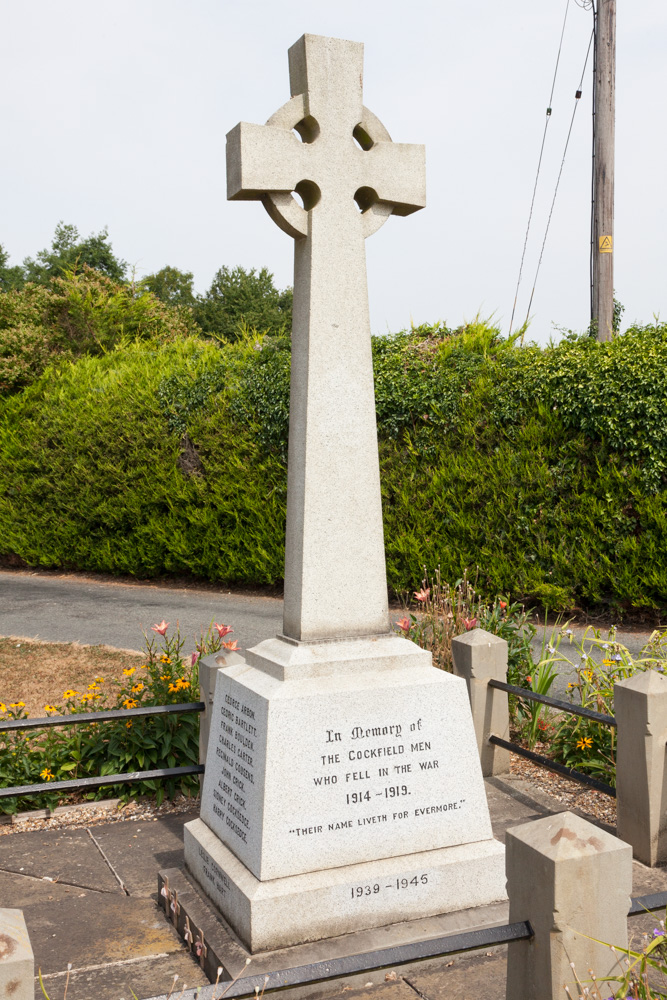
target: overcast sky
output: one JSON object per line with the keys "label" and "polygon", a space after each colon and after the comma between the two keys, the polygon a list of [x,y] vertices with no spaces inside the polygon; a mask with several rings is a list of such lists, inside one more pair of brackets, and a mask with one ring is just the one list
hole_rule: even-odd
{"label": "overcast sky", "polygon": [[[506,331],[509,321],[566,0],[381,0],[30,0],[1,0],[0,93],[3,138],[0,237],[14,264],[49,244],[59,219],[76,225],[84,236],[107,225],[114,249],[142,275],[169,264],[194,273],[196,290],[205,291],[219,266],[269,267],[279,288],[292,283],[292,241],[273,224],[259,203],[228,203],[225,199],[225,135],[239,120],[262,123],[289,98],[287,49],[305,31],[365,42],[365,104],[379,116],[395,141],[427,144],[427,208],[408,218],[394,218],[366,243],[373,333],[441,319],[454,326],[476,314],[493,315]],[[615,286],[629,321],[650,322],[656,312],[667,316],[665,162],[665,95],[667,79],[667,5],[664,0],[618,3],[617,137]],[[544,343],[558,327],[583,329],[589,320],[590,119],[591,67],[589,63],[533,306],[530,336]],[[562,57],[517,316],[524,318],[592,24],[592,14],[570,0]]]}

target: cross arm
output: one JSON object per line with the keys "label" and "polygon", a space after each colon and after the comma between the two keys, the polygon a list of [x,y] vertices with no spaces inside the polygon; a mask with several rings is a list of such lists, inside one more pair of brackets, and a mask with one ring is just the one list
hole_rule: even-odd
{"label": "cross arm", "polygon": [[426,202],[425,149],[423,145],[397,143],[389,141],[376,141],[364,155],[364,170],[365,184],[376,192],[379,201],[392,204],[394,215],[405,216],[425,207]]}
{"label": "cross arm", "polygon": [[227,200],[251,200],[264,198],[267,192],[292,192],[301,178],[299,174],[299,156],[302,144],[292,132],[274,126],[240,123],[227,134],[226,156],[227,166]]}

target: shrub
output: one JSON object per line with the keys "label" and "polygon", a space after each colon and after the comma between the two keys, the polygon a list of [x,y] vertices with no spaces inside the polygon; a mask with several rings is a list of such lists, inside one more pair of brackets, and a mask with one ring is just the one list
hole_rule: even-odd
{"label": "shrub", "polygon": [[157,343],[166,343],[194,332],[194,323],[188,311],[167,306],[148,291],[114,281],[88,266],[84,266],[80,272],[71,271],[45,285],[32,283],[0,295],[0,395],[14,392],[31,384],[53,360],[69,360],[85,354],[102,354],[122,342],[133,339],[150,339]]}
{"label": "shrub", "polygon": [[[388,580],[395,594],[407,590],[426,566],[439,566],[443,580],[459,580],[467,566],[477,576],[480,595],[508,594],[562,608],[603,606],[619,615],[636,608],[667,612],[667,517],[664,461],[667,433],[667,327],[633,328],[609,344],[573,339],[542,349],[503,340],[495,328],[476,321],[456,332],[439,325],[373,341]],[[134,574],[189,573],[230,583],[277,584],[282,579],[290,361],[289,341],[248,332],[222,349],[175,331],[157,338],[119,346],[98,357],[84,357],[46,372],[37,383],[0,405],[0,555],[35,564]],[[118,323],[104,342],[113,342]]]}

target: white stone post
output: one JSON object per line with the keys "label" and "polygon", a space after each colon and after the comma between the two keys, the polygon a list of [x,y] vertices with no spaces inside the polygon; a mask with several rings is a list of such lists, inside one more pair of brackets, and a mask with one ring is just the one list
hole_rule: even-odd
{"label": "white stone post", "polygon": [[452,639],[452,650],[454,673],[466,680],[483,775],[487,776],[510,773],[510,752],[489,742],[491,733],[505,740],[509,740],[509,714],[507,693],[489,686],[491,678],[507,683],[508,645],[506,641],[482,629],[475,629]]}
{"label": "white stone post", "polygon": [[667,861],[667,778],[666,755],[667,729],[667,678],[653,670],[648,670],[614,685],[614,710],[618,725],[617,768],[617,834],[631,845],[636,858],[651,867]]}
{"label": "white stone post", "polygon": [[0,912],[0,997],[10,1000],[34,1000],[34,958],[22,910],[2,908]]}
{"label": "white stone post", "polygon": [[630,846],[570,812],[564,812],[510,829],[506,841],[506,869],[510,909],[509,922],[528,920],[534,932],[534,938],[509,943],[506,1000],[563,1000],[567,984],[573,997],[578,995],[571,962],[582,981],[590,979],[591,968],[598,980],[621,973],[619,958],[606,945],[628,948],[627,922],[632,882],[632,851]]}

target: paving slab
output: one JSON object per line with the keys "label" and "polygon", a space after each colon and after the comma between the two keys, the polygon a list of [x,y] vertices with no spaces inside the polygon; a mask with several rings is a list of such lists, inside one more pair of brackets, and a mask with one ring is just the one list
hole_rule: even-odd
{"label": "paving slab", "polygon": [[41,878],[47,877],[62,883],[94,890],[98,892],[119,893],[122,889],[98,848],[84,828],[69,831],[55,830],[37,831],[0,837],[0,871],[21,873]]}
{"label": "paving slab", "polygon": [[489,955],[478,955],[444,963],[442,969],[413,973],[406,977],[406,981],[414,991],[415,998],[420,997],[424,1000],[505,1000],[506,978],[506,950]]}
{"label": "paving slab", "polygon": [[155,821],[128,823],[123,822],[97,826],[90,831],[112,867],[131,895],[157,897],[157,870],[174,867],[182,863],[183,853],[183,824],[198,817],[198,812],[189,813],[163,817]]}
{"label": "paving slab", "polygon": [[[208,985],[208,980],[193,957],[185,949],[176,952],[112,964],[94,965],[87,968],[73,970],[68,982],[67,1000],[132,1000],[133,994],[140,998],[163,992],[168,994],[174,983],[174,975],[178,976],[173,996],[174,1000],[178,1000],[178,994],[185,988]],[[61,972],[44,978],[44,986],[51,1000],[62,1000],[66,979],[66,972]],[[45,1000],[37,980],[35,991],[35,1000]]]}

